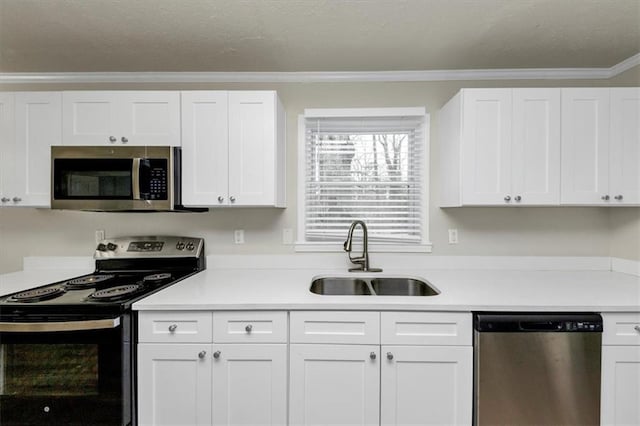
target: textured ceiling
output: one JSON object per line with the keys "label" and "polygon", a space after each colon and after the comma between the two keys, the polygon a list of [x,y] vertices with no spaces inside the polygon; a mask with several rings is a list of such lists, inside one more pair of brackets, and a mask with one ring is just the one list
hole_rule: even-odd
{"label": "textured ceiling", "polygon": [[640,0],[0,0],[0,72],[171,71],[362,71],[507,68],[609,67],[640,51]]}

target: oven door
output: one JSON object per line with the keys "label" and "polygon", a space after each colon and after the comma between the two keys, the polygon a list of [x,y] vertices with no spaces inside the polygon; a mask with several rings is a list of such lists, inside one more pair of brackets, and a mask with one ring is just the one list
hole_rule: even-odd
{"label": "oven door", "polygon": [[0,422],[3,426],[68,425],[130,425],[132,417],[132,358],[129,319],[122,317],[114,320],[54,322],[50,323],[0,323],[0,330],[13,330],[0,332]]}
{"label": "oven door", "polygon": [[53,146],[52,151],[52,177],[51,208],[58,209],[115,211],[132,210],[170,210],[173,206],[173,150],[169,147],[67,147]]}

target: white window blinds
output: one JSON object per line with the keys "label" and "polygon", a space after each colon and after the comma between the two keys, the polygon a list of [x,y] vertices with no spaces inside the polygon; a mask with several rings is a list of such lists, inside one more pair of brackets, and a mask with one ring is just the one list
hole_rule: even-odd
{"label": "white window blinds", "polygon": [[304,238],[308,242],[344,241],[350,224],[357,219],[364,220],[369,230],[370,241],[385,243],[418,244],[423,243],[426,201],[424,197],[425,174],[425,115],[411,116],[357,117],[305,117],[305,139]]}

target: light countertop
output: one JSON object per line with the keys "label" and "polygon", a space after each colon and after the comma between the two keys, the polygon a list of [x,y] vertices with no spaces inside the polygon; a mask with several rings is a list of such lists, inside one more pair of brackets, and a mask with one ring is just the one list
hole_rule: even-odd
{"label": "light countertop", "polygon": [[[141,310],[421,310],[446,311],[558,311],[640,312],[640,276],[603,270],[608,263],[603,260],[575,258],[524,259],[508,258],[508,264],[521,269],[505,269],[502,258],[467,261],[465,269],[451,267],[440,269],[431,267],[413,268],[406,266],[388,268],[384,263],[385,272],[377,274],[348,273],[345,266],[335,266],[325,269],[312,267],[316,262],[314,257],[309,262],[298,256],[295,268],[278,266],[277,258],[265,256],[252,258],[223,256],[208,259],[208,264],[214,266],[135,303],[132,309]],[[322,296],[311,293],[308,289],[313,278],[321,276],[395,276],[419,278],[427,281],[441,293],[436,296]],[[0,295],[11,293],[93,272],[92,258],[26,258],[24,271],[0,275]],[[486,264],[490,260],[496,269],[478,268],[480,264]],[[288,257],[281,265],[292,263]],[[592,270],[583,269],[589,265],[595,265]]]}
{"label": "light countertop", "polygon": [[[311,293],[308,289],[313,278],[319,276],[355,276],[342,270],[232,269],[208,269],[133,304],[134,310],[413,310],[458,311],[599,311],[640,312],[640,277],[616,272],[594,271],[442,270],[387,270],[379,275],[413,277],[427,280],[441,292],[436,296],[324,296]],[[365,277],[373,274],[358,273]]]}

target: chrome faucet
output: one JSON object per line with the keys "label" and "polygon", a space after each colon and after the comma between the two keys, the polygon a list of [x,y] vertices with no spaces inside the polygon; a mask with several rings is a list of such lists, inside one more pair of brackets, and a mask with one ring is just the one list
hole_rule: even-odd
{"label": "chrome faucet", "polygon": [[[349,259],[351,262],[359,266],[355,268],[350,268],[348,272],[354,272],[358,271],[367,272],[382,272],[382,269],[378,268],[370,268],[369,265],[368,242],[368,231],[365,223],[360,220],[355,220],[350,226],[348,233],[347,239],[344,243],[344,250],[348,253]],[[352,257],[351,253],[352,249],[352,245],[353,233],[358,224],[361,226],[363,231],[363,251],[361,257]]]}

